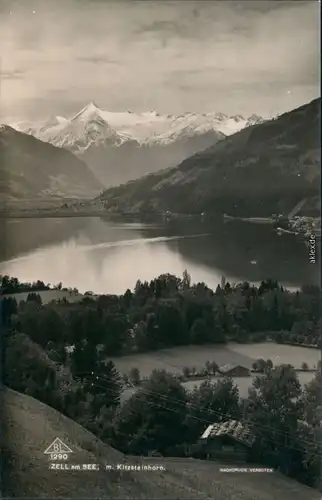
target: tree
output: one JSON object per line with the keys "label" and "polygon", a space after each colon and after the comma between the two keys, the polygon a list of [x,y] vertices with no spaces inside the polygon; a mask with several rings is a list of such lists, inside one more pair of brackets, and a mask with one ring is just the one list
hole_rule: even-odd
{"label": "tree", "polygon": [[191,285],[191,277],[188,272],[186,268],[183,272],[182,283],[182,288],[183,290],[187,290],[190,289]]}
{"label": "tree", "polygon": [[[74,372],[74,378],[81,382],[84,393],[89,397],[89,403],[87,410],[87,421],[95,420],[103,408],[110,408],[114,409],[119,405],[122,388],[122,380],[112,361],[105,362],[99,361],[97,357],[95,346],[94,351],[89,343],[83,350],[77,353],[81,352],[81,356],[88,358],[88,362],[87,366],[82,365],[85,369],[78,372]],[[75,348],[73,354],[77,352]],[[84,358],[79,358],[84,362]],[[73,361],[75,362],[75,356]]]}
{"label": "tree", "polygon": [[209,329],[205,319],[203,318],[197,318],[192,326],[191,330],[190,331],[190,339],[192,344],[196,344],[196,345],[205,343],[208,341],[209,337]]}
{"label": "tree", "polygon": [[146,281],[142,283],[141,280],[138,280],[135,286],[134,293],[134,300],[138,307],[143,306],[146,302],[150,295],[150,291],[148,282]]}
{"label": "tree", "polygon": [[[127,343],[128,339],[128,333],[130,325],[128,319],[125,315],[118,312],[114,314],[108,311],[103,313],[101,320],[97,322],[98,326],[102,333],[98,335],[103,337],[104,351],[107,356],[120,355]],[[90,328],[88,331],[91,332]]]}
{"label": "tree", "polygon": [[260,459],[265,460],[272,465],[281,467],[286,472],[290,472],[294,466],[298,459],[294,450],[294,444],[296,440],[297,424],[302,414],[301,395],[301,386],[293,367],[289,365],[279,365],[254,380],[253,385],[249,392],[249,398],[248,413],[256,438],[257,445],[260,450]]}
{"label": "tree", "polygon": [[15,323],[15,326],[17,330],[26,334],[30,339],[39,344],[43,343],[43,346],[45,346],[48,340],[44,335],[44,331],[39,329],[39,319],[40,311],[42,307],[38,302],[39,301],[30,300],[27,302],[20,302],[18,307],[17,316]]}
{"label": "tree", "polygon": [[194,443],[198,439],[205,428],[211,423],[219,422],[227,420],[231,418],[238,418],[239,414],[239,392],[237,387],[230,378],[223,378],[214,383],[209,380],[205,380],[201,385],[193,390],[189,398],[188,409],[188,413],[186,422],[187,426],[187,434],[189,442]]}
{"label": "tree", "polygon": [[123,298],[124,304],[126,308],[129,308],[132,302],[133,296],[132,292],[128,289],[127,289],[123,296]]}
{"label": "tree", "polygon": [[218,364],[214,361],[207,361],[205,365],[206,366],[207,374],[210,375],[215,375],[217,372],[219,368]]}
{"label": "tree", "polygon": [[143,352],[147,350],[149,346],[149,341],[147,331],[147,325],[145,321],[141,320],[133,326],[132,331],[132,335],[133,345],[137,351],[143,351]]}
{"label": "tree", "polygon": [[0,309],[1,315],[0,323],[1,325],[1,321],[3,325],[9,327],[12,323],[12,317],[17,315],[17,303],[16,299],[11,297],[8,297],[3,299],[0,303]]}
{"label": "tree", "polygon": [[161,346],[178,345],[184,343],[185,332],[184,327],[183,319],[178,303],[172,300],[163,300],[158,303],[156,310],[156,319],[158,326],[159,333],[161,342],[162,342]]}
{"label": "tree", "polygon": [[84,338],[82,341],[75,343],[74,348],[70,356],[70,363],[72,374],[73,376],[84,380],[95,373],[95,375],[100,375],[100,373],[96,373],[103,365],[103,363],[98,363],[98,355],[97,351],[96,346],[89,342]]}
{"label": "tree", "polygon": [[212,373],[215,375],[218,371],[219,369],[219,365],[214,361],[212,361],[210,366],[211,366]]}
{"label": "tree", "polygon": [[39,334],[37,340],[42,346],[46,345],[46,341],[52,341],[56,344],[64,342],[65,332],[65,324],[60,314],[52,307],[48,305],[49,306],[43,306],[38,312],[38,320],[37,327]]}
{"label": "tree", "polygon": [[297,447],[300,452],[301,466],[298,471],[296,478],[302,482],[317,489],[321,492],[322,491],[321,484],[321,451],[322,433],[320,427],[314,427],[304,422],[300,422],[298,426],[297,439]]}
{"label": "tree", "polygon": [[138,368],[137,367],[133,367],[130,369],[129,376],[129,382],[136,386],[139,385],[140,385],[140,372]]}
{"label": "tree", "polygon": [[4,373],[4,384],[18,391],[32,396],[52,406],[58,394],[56,388],[56,379],[57,377],[56,366],[49,358],[44,350],[38,345],[30,340],[28,336],[21,333],[12,336],[8,341],[6,347]]}
{"label": "tree", "polygon": [[261,358],[259,359],[253,363],[252,367],[254,371],[260,373],[264,373],[267,367],[267,362],[263,359]]}
{"label": "tree", "polygon": [[322,420],[321,407],[321,395],[322,377],[321,370],[318,369],[313,379],[309,383],[305,385],[302,398],[302,402],[304,410],[304,420],[311,425],[316,426],[320,425],[320,421]]}
{"label": "tree", "polygon": [[184,419],[185,419],[187,398],[185,389],[181,385],[172,375],[164,371],[154,371],[145,385],[134,394],[118,411],[114,420],[114,445],[125,452],[139,454],[143,454],[153,450],[165,453],[167,449],[183,441],[185,436]]}
{"label": "tree", "polygon": [[41,306],[42,304],[42,300],[40,295],[34,292],[32,292],[28,294],[26,301],[29,302],[33,301],[34,302]]}

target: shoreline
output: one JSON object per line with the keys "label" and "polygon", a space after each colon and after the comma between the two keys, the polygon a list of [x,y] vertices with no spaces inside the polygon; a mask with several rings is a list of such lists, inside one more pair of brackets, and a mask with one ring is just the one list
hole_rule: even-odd
{"label": "shoreline", "polygon": [[[261,224],[272,225],[277,223],[276,219],[272,216],[252,216],[248,217],[227,215],[226,213],[173,213],[164,211],[147,213],[139,212],[124,212],[126,211],[113,212],[106,210],[102,207],[80,208],[75,210],[70,208],[55,205],[57,206],[52,206],[32,208],[26,207],[22,208],[12,207],[0,207],[0,218],[32,218],[83,217],[119,216],[120,217],[140,217],[143,219],[146,217],[161,217],[170,220],[183,219],[200,218],[204,220],[210,219],[214,217],[223,219],[226,222],[232,221],[247,222],[257,224]],[[278,227],[278,229],[284,232],[291,232],[290,230]],[[319,219],[320,213],[315,216],[311,216],[312,219]],[[307,217],[303,215],[302,217]]]}

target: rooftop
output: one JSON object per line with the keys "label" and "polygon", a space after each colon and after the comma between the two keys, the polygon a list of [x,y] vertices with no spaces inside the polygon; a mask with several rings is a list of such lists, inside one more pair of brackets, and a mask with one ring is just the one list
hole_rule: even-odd
{"label": "rooftop", "polygon": [[221,423],[215,423],[207,427],[200,439],[206,439],[225,435],[231,437],[236,440],[251,447],[254,442],[255,438],[251,431],[249,427],[241,422],[236,420],[231,420]]}
{"label": "rooftop", "polygon": [[222,373],[226,373],[238,367],[240,367],[248,370],[248,368],[244,366],[237,364],[232,363],[228,363],[220,367],[218,371]]}

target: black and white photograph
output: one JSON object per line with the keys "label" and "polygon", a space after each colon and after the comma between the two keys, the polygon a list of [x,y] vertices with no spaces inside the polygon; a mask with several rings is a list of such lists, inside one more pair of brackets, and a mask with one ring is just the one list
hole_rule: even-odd
{"label": "black and white photograph", "polygon": [[310,0],[0,0],[0,256],[1,448],[0,491],[2,499],[24,499],[293,500],[320,500],[322,491],[321,220],[321,192],[320,1]]}

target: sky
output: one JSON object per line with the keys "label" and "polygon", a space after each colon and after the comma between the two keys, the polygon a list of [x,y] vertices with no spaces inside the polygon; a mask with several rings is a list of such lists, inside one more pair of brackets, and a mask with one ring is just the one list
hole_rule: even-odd
{"label": "sky", "polygon": [[248,115],[255,113],[264,116],[275,115],[306,103],[320,95],[320,5],[317,0],[265,1],[203,1],[65,0],[0,0],[0,46],[1,62],[0,97],[0,122],[9,123],[16,120],[42,120],[56,115],[71,116],[92,100],[104,110],[115,111],[131,110],[137,112],[152,110],[169,114],[217,112]]}

